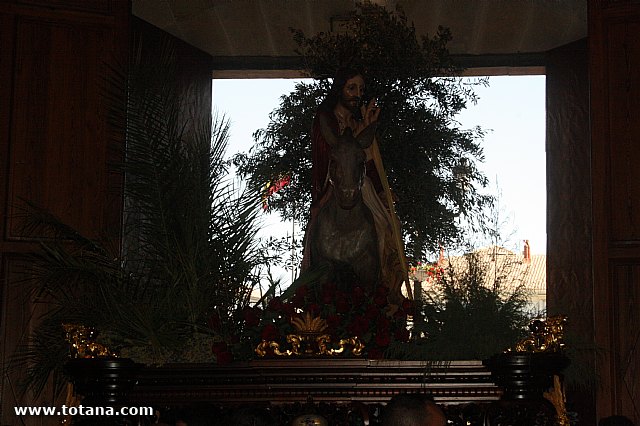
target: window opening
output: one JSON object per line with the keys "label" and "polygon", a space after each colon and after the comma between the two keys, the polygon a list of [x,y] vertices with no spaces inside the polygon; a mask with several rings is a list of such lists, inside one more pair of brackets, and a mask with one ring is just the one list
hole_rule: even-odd
{"label": "window opening", "polygon": [[[478,97],[478,104],[470,104],[456,117],[462,129],[479,126],[486,132],[482,143],[485,161],[478,166],[490,182],[485,191],[498,197],[496,211],[500,237],[495,241],[481,242],[485,247],[494,244],[529,264],[532,276],[529,276],[532,298],[532,309],[541,311],[545,309],[546,275],[546,213],[545,100],[545,75],[519,75],[515,76],[490,76],[488,87],[476,86],[474,90]],[[254,143],[253,134],[257,129],[265,128],[269,122],[269,115],[280,103],[280,97],[293,92],[295,84],[304,79],[213,79],[213,111],[225,115],[230,121],[230,138],[227,156],[248,151]],[[278,236],[301,238],[305,225],[282,220],[276,211],[265,216],[261,237]],[[275,278],[281,278],[285,287],[298,275],[297,267],[272,271]]]}

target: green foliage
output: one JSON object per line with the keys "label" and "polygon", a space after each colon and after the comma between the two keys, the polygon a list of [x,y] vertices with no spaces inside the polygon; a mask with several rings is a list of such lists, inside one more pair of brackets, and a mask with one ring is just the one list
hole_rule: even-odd
{"label": "green foliage", "polygon": [[270,114],[270,122],[266,129],[258,129],[253,136],[257,143],[248,153],[241,153],[234,156],[233,161],[238,168],[238,173],[257,185],[264,184],[283,174],[291,176],[291,184],[270,197],[269,207],[279,212],[287,219],[291,218],[306,222],[311,201],[311,165],[310,132],[315,111],[330,87],[328,81],[319,81],[311,84],[299,83],[290,95],[281,97],[281,105]]}
{"label": "green foliage", "polygon": [[480,193],[488,182],[475,165],[484,158],[479,142],[483,135],[482,129],[460,130],[454,116],[475,100],[471,81],[467,84],[455,76],[459,71],[451,61],[446,46],[451,37],[449,31],[441,28],[435,36],[418,40],[414,27],[408,24],[402,12],[388,12],[382,7],[368,3],[360,5],[349,17],[344,33],[321,33],[307,38],[301,30],[291,30],[313,82],[297,84],[293,93],[282,97],[280,106],[271,113],[269,126],[254,133],[256,144],[248,153],[238,155],[233,159],[240,173],[259,185],[283,174],[291,175],[291,184],[273,196],[270,205],[284,216],[306,223],[310,204],[311,170],[310,130],[315,110],[328,91],[331,77],[340,66],[349,65],[362,69],[367,86],[367,96],[376,97],[382,109],[379,121],[378,141],[391,188],[398,197],[396,209],[400,217],[410,259],[422,259],[440,243],[450,246],[462,238],[461,219],[479,217],[483,209],[491,204],[492,198]]}
{"label": "green foliage", "polygon": [[[42,252],[32,260],[33,298],[47,305],[32,345],[19,354],[19,360],[31,367],[32,385],[41,389],[47,374],[60,371],[60,357],[46,357],[68,351],[61,330],[62,322],[78,323],[97,328],[101,342],[124,355],[146,364],[162,364],[167,362],[212,360],[211,343],[237,333],[239,325],[233,320],[248,303],[250,294],[257,282],[256,268],[264,262],[264,253],[256,238],[260,200],[255,189],[238,190],[229,176],[223,156],[228,142],[228,121],[197,114],[200,110],[182,102],[195,97],[175,90],[171,46],[167,44],[158,58],[140,60],[134,64],[128,77],[119,80],[128,82],[127,98],[120,97],[123,92],[117,81],[111,82],[110,101],[113,106],[114,125],[122,125],[126,131],[126,158],[122,168],[125,178],[124,229],[121,248],[108,245],[109,240],[93,240],[86,238],[45,211],[31,205],[25,226],[30,230],[39,229],[36,235],[50,235],[54,238],[42,240]],[[214,315],[222,320],[220,335],[213,336],[207,322]]]}
{"label": "green foliage", "polygon": [[524,286],[505,282],[512,265],[506,263],[497,273],[489,267],[489,261],[482,259],[477,252],[470,252],[464,256],[464,261],[448,267],[435,285],[435,291],[425,293],[426,299],[421,310],[423,321],[414,325],[414,335],[424,337],[418,338],[410,345],[397,346],[390,349],[390,354],[398,358],[436,360],[475,359],[485,359],[512,346],[525,335],[531,316],[526,310],[528,296]]}

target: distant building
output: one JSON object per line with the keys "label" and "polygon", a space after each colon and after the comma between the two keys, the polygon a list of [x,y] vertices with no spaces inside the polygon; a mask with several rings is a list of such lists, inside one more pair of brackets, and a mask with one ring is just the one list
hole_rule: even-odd
{"label": "distant building", "polygon": [[[512,292],[518,286],[523,286],[529,297],[528,311],[536,313],[543,313],[546,308],[546,254],[532,254],[528,241],[526,239],[522,253],[516,253],[499,246],[490,246],[478,249],[472,252],[480,263],[486,270],[484,286],[491,288],[497,283],[507,292]],[[418,268],[411,273],[411,278],[421,282],[423,291],[437,290],[436,275],[435,271],[439,269],[445,274],[449,273],[450,266],[454,274],[465,274],[468,270],[468,261],[466,255],[445,257],[441,249],[440,258],[436,264],[431,267]]]}

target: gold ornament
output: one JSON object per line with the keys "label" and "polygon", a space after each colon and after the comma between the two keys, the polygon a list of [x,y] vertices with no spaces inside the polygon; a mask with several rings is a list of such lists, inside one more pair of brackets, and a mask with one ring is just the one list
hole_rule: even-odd
{"label": "gold ornament", "polygon": [[558,375],[554,375],[554,384],[553,388],[549,391],[544,393],[544,397],[552,403],[556,409],[557,423],[558,426],[569,426],[570,424],[565,405],[566,399],[563,387],[561,383],[560,377]]}
{"label": "gold ornament", "polygon": [[292,325],[299,333],[304,334],[319,334],[323,332],[328,326],[325,320],[320,317],[312,317],[311,312],[305,312],[304,316],[302,315],[298,315],[294,317],[290,321]]}
{"label": "gold ornament", "polygon": [[339,342],[339,349],[330,349],[329,344],[331,343],[331,339],[329,335],[324,335],[317,338],[317,341],[319,350],[319,354],[324,355],[336,355],[344,352],[347,346],[352,346],[352,354],[356,356],[360,356],[364,348],[364,344],[356,337],[351,338],[347,339],[341,339]]}
{"label": "gold ornament", "polygon": [[307,414],[296,417],[291,424],[293,426],[327,426],[328,424],[327,420],[323,417],[319,415],[315,414]]}
{"label": "gold ornament", "polygon": [[531,335],[517,342],[513,348],[509,348],[506,352],[531,352],[535,353],[544,352],[559,352],[563,351],[565,347],[564,338],[564,328],[567,323],[567,318],[564,314],[545,318],[537,318],[531,321],[529,327],[531,331]]}
{"label": "gold ornament", "polygon": [[333,348],[331,336],[323,332],[328,328],[326,321],[320,317],[313,317],[310,312],[305,312],[304,315],[295,315],[290,321],[292,325],[296,330],[298,334],[289,334],[286,338],[287,342],[291,347],[291,349],[283,349],[279,342],[263,340],[254,350],[259,357],[263,357],[267,355],[268,349],[272,349],[275,356],[334,356],[342,353],[346,350],[348,346],[352,346],[351,353],[356,356],[361,356],[365,346],[357,337],[353,337],[346,339],[341,339],[338,343],[338,348]]}
{"label": "gold ornament", "polygon": [[70,358],[97,358],[118,357],[115,353],[111,352],[107,347],[99,343],[95,342],[97,335],[95,328],[89,327],[79,324],[63,324],[63,328],[66,334],[66,339],[70,346]]}

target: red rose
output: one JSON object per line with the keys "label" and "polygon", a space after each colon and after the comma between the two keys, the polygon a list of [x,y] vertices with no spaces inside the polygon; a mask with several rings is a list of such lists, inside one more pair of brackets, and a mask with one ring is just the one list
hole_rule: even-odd
{"label": "red rose", "polygon": [[216,360],[217,364],[225,365],[226,364],[230,364],[233,360],[233,354],[229,351],[225,351],[218,354],[216,354]]}
{"label": "red rose", "polygon": [[212,345],[212,353],[216,355],[223,352],[228,351],[228,347],[226,343],[227,342],[214,342]]}
{"label": "red rose", "polygon": [[386,297],[388,294],[389,290],[386,286],[382,285],[377,286],[375,294],[376,295],[381,295]]}
{"label": "red rose", "polygon": [[291,300],[291,302],[295,309],[296,308],[303,308],[305,304],[305,299],[302,297],[297,296],[299,295],[294,295]]}
{"label": "red rose", "polygon": [[322,287],[323,291],[334,293],[337,291],[337,284],[333,282],[326,282]]}
{"label": "red rose", "polygon": [[301,285],[301,286],[297,288],[295,292],[295,296],[301,297],[303,298],[307,296],[308,292],[308,287],[305,285]]}
{"label": "red rose", "polygon": [[341,316],[340,315],[332,314],[333,315],[328,315],[326,319],[327,324],[330,334],[334,334],[340,324],[342,320]]}
{"label": "red rose", "polygon": [[376,293],[376,294],[374,297],[374,303],[379,307],[384,307],[387,303],[387,296],[383,294],[380,294]]}
{"label": "red rose", "polygon": [[380,312],[380,309],[375,304],[372,304],[368,305],[364,315],[365,317],[368,321],[372,321],[377,317]]}
{"label": "red rose", "polygon": [[221,321],[219,316],[217,313],[213,313],[209,318],[208,323],[209,326],[212,330],[216,331],[220,331],[221,327]]}
{"label": "red rose", "polygon": [[413,301],[410,300],[406,298],[404,298],[402,302],[402,308],[408,315],[412,315],[415,307]]}
{"label": "red rose", "polygon": [[376,327],[379,332],[383,330],[388,330],[390,326],[390,322],[388,318],[386,316],[382,315],[380,317],[379,315],[377,322]]}
{"label": "red rose", "polygon": [[283,308],[283,303],[280,297],[276,296],[271,299],[268,304],[268,308],[273,311],[277,312],[281,312]]}
{"label": "red rose", "polygon": [[293,305],[297,308],[303,308],[305,304],[305,299],[308,293],[308,288],[304,285],[297,288],[293,297],[292,300]]}
{"label": "red rose", "polygon": [[293,316],[295,313],[295,309],[296,309],[293,303],[289,302],[283,304],[283,312],[289,317]]}
{"label": "red rose", "polygon": [[276,340],[279,336],[278,330],[277,329],[274,324],[269,323],[271,324],[266,324],[261,333],[261,339],[267,341],[271,341]]}
{"label": "red rose", "polygon": [[388,329],[384,329],[382,330],[378,330],[378,331],[375,336],[375,343],[380,347],[385,347],[389,345],[391,340],[391,337]]}
{"label": "red rose", "polygon": [[245,323],[247,327],[254,327],[258,325],[260,321],[259,312],[260,312],[258,308],[252,308],[248,307],[244,309],[243,314],[243,318]]}
{"label": "red rose", "polygon": [[408,332],[410,331],[405,328],[399,328],[395,333],[395,339],[401,342],[408,342],[410,338],[410,333]]}
{"label": "red rose", "polygon": [[334,297],[337,297],[336,292],[337,294],[337,285],[334,283],[328,282],[330,283],[325,283],[322,288],[321,299],[323,304],[332,304],[334,300]]}
{"label": "red rose", "polygon": [[357,286],[353,288],[351,296],[353,304],[356,306],[358,306],[362,305],[365,301],[366,296],[365,292],[363,288],[359,286]]}
{"label": "red rose", "polygon": [[369,359],[382,359],[383,357],[383,352],[381,349],[377,348],[371,348],[370,350],[369,348],[367,355]]}
{"label": "red rose", "polygon": [[314,317],[319,315],[320,313],[320,306],[316,303],[310,303],[307,307],[307,311]]}
{"label": "red rose", "polygon": [[335,304],[336,310],[339,313],[345,313],[349,312],[352,306],[347,298],[345,293],[340,293],[336,295],[336,300]]}
{"label": "red rose", "polygon": [[330,314],[332,315],[328,315],[326,319],[327,325],[331,327],[333,326],[334,327],[339,325],[341,321],[341,316],[336,314]]}
{"label": "red rose", "polygon": [[348,327],[348,331],[354,336],[363,336],[368,329],[369,323],[363,316],[356,316]]}

